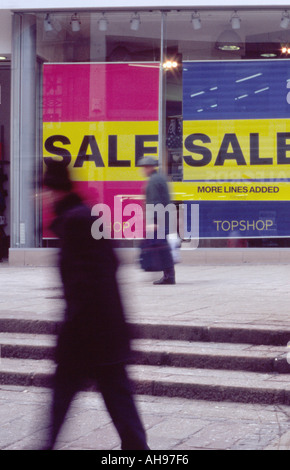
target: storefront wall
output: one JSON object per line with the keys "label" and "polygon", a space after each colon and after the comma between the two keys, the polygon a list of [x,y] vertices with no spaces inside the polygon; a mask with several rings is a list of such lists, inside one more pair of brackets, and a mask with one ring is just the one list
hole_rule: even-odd
{"label": "storefront wall", "polygon": [[[194,133],[208,135],[211,144],[219,134],[209,136],[206,132],[210,127],[207,120],[203,131],[184,131],[185,64],[214,63],[266,62],[272,65],[274,75],[278,61],[287,62],[288,54],[282,52],[282,47],[287,45],[288,27],[281,27],[281,17],[287,16],[283,8],[246,8],[246,4],[235,13],[234,8],[206,8],[186,9],[186,3],[178,10],[141,9],[137,12],[131,9],[128,1],[126,10],[115,10],[112,1],[105,14],[100,10],[52,11],[15,12],[13,18],[12,101],[12,181],[11,202],[12,210],[11,248],[33,248],[53,246],[53,240],[44,234],[41,178],[44,158],[62,158],[70,154],[73,166],[80,152],[81,144],[85,145],[85,156],[79,173],[75,172],[75,180],[79,182],[93,181],[114,182],[114,188],[132,186],[131,197],[141,194],[134,184],[144,182],[136,167],[136,136],[141,134],[136,131],[121,130],[120,123],[124,121],[145,124],[150,130],[142,133],[153,138],[143,141],[143,153],[159,157],[162,169],[168,174],[175,200],[183,203],[185,199],[179,195],[184,192],[187,201],[216,201],[219,194],[214,198],[196,197],[197,193],[183,186],[185,173],[193,180],[212,183],[212,177],[200,176],[200,165],[188,165],[184,158],[188,149],[183,140]],[[43,79],[48,77],[47,72],[49,63],[56,68],[72,64],[102,65],[109,64],[132,64],[158,68],[158,75],[154,75],[154,90],[158,89],[158,98],[155,103],[154,117],[140,119],[129,106],[124,112],[131,113],[130,118],[123,118],[122,114],[109,121],[117,123],[116,127],[107,132],[108,124],[101,121],[108,143],[108,135],[116,136],[115,151],[115,168],[109,168],[109,148],[105,149],[105,143],[97,139],[84,142],[84,135],[88,135],[90,127],[95,132],[98,112],[102,113],[107,105],[93,89],[98,84],[91,82],[92,89],[87,100],[87,114],[91,117],[75,117],[75,123],[89,122],[82,132],[74,133],[74,125],[65,127],[63,119],[47,116],[54,111],[47,104],[52,88],[44,97]],[[248,238],[243,237],[242,246],[288,246],[288,235],[278,236],[272,230],[268,235],[264,232]],[[228,233],[220,237],[203,237],[199,246],[230,246]],[[228,174],[238,162],[231,139],[225,153]],[[218,40],[225,31],[239,36],[233,47],[219,48]],[[198,161],[205,150],[197,150],[197,146],[205,148],[207,141],[192,142],[191,151],[187,156]],[[64,96],[55,82],[55,91],[51,97],[54,104],[59,93],[59,106],[68,106],[69,93]],[[71,143],[56,141],[52,147],[45,144],[52,135],[64,135]],[[223,177],[223,181],[249,179],[246,171],[235,177]],[[94,150],[100,153],[104,166],[97,168]],[[71,89],[72,107],[77,93],[78,80],[74,80],[76,89]],[[268,159],[264,164],[269,165],[271,154],[258,156],[260,171],[262,158]],[[207,146],[213,157],[218,151],[221,141],[214,147]],[[138,13],[140,24],[131,30],[132,20]],[[122,138],[129,151],[129,156],[120,150]],[[239,29],[233,29],[231,19],[237,15]],[[222,119],[218,117],[211,119],[211,130]],[[272,174],[271,179],[287,180],[287,176]],[[102,29],[99,22],[107,19],[107,27]],[[241,148],[246,164],[248,160],[242,143]],[[287,170],[288,161],[286,152],[283,170]],[[287,101],[287,79],[283,91]],[[189,118],[188,122],[198,121],[196,117]],[[257,179],[257,175],[250,174],[250,179]],[[269,127],[262,130],[266,134],[270,132]],[[210,103],[209,107],[217,107],[217,103]],[[258,134],[253,128],[248,134]],[[196,176],[188,173],[196,169]],[[210,88],[213,95],[216,85]],[[280,130],[287,133],[287,126]],[[106,90],[108,97],[112,90]],[[277,150],[272,147],[273,156]],[[287,203],[288,194],[286,190],[285,197]],[[260,175],[261,180],[269,179]],[[117,86],[113,80],[111,86]],[[287,120],[287,114],[281,117]]]}

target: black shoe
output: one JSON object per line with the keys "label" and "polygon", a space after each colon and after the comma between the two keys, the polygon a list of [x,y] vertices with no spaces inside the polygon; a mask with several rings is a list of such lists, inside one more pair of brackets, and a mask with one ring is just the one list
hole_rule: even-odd
{"label": "black shoe", "polygon": [[164,277],[164,275],[161,279],[153,282],[154,285],[171,285],[176,284],[175,279],[174,277]]}

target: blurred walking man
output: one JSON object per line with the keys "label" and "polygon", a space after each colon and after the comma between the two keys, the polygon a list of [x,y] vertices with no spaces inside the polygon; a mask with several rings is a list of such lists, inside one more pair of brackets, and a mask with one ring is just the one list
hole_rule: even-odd
{"label": "blurred walking man", "polygon": [[54,209],[55,217],[52,228],[60,241],[60,259],[59,264],[66,304],[65,318],[59,335],[56,353],[57,368],[55,373],[51,422],[51,433],[48,449],[53,448],[72,399],[87,379],[95,381],[102,395],[109,413],[121,439],[121,449],[126,450],[141,450],[148,449],[145,433],[134,402],[125,366],[130,356],[130,344],[128,331],[116,278],[116,273],[118,264],[113,251],[110,240],[103,238],[96,240],[91,236],[91,227],[94,220],[91,216],[90,210],[73,190],[67,169],[62,162],[50,160],[44,178],[44,185]]}

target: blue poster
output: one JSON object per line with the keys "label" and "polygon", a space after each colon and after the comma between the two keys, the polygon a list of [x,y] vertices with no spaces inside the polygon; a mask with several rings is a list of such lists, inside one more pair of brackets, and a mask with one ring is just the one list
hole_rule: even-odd
{"label": "blue poster", "polygon": [[199,204],[199,233],[201,238],[263,238],[290,237],[290,60],[264,61],[197,62],[184,62],[183,70],[183,185],[181,189],[186,196],[187,204]]}

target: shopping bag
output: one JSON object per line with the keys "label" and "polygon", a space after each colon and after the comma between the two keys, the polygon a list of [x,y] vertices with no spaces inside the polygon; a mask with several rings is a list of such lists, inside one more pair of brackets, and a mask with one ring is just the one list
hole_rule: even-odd
{"label": "shopping bag", "polygon": [[180,263],[181,261],[181,253],[180,255],[181,242],[179,236],[176,234],[170,234],[166,236],[171,250],[174,263],[175,264]]}
{"label": "shopping bag", "polygon": [[170,248],[166,240],[165,241],[153,240],[146,239],[141,241],[139,259],[140,265],[143,270],[147,272],[151,272],[162,271],[172,265],[172,257]]}

